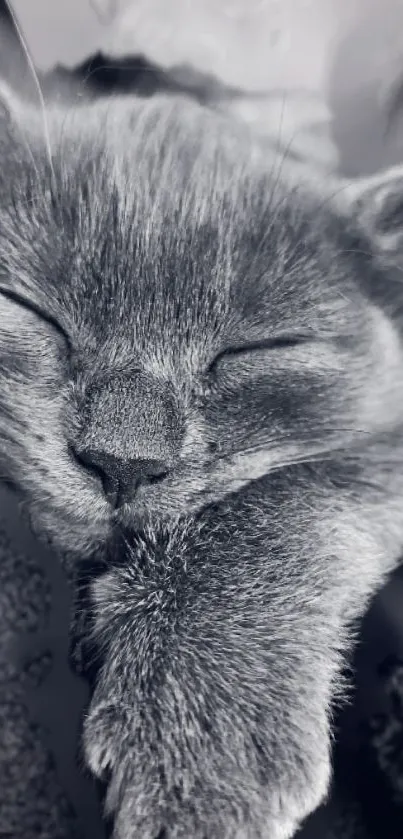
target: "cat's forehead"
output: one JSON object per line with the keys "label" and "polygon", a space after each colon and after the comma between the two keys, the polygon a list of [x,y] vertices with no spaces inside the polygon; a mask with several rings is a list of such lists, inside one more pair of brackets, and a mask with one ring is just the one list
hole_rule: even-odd
{"label": "cat's forehead", "polygon": [[323,234],[310,201],[288,185],[277,165],[264,161],[242,131],[239,135],[198,108],[171,105],[135,106],[133,113],[122,102],[113,108],[91,109],[84,123],[78,111],[51,126],[53,146],[53,184],[34,161],[14,190],[12,204],[3,215],[3,250],[8,248],[9,277],[16,286],[24,284],[51,307],[69,330],[96,346],[112,342],[116,350],[116,337],[120,334],[122,346],[146,350],[157,345],[167,353],[183,353],[196,344],[201,348],[220,341],[225,333],[258,329],[267,324],[272,328],[315,304],[315,297],[323,293],[323,270],[331,271],[332,242],[323,243]]}

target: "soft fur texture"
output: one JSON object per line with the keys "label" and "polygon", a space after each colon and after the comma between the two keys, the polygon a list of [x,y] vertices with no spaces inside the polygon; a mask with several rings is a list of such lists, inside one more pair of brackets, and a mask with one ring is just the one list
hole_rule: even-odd
{"label": "soft fur texture", "polygon": [[[193,103],[162,97],[149,101],[111,99],[82,107],[50,105],[45,116],[5,95],[1,128],[0,273],[0,441],[2,474],[22,495],[35,529],[77,556],[101,556],[109,566],[93,586],[93,633],[104,660],[84,729],[85,756],[92,771],[109,779],[107,810],[114,815],[114,839],[288,839],[327,793],[330,770],[331,707],[340,692],[342,655],[351,642],[351,625],[398,559],[403,545],[403,368],[398,261],[401,249],[388,199],[400,193],[401,173],[355,188],[322,189],[301,170],[300,176],[232,121]],[[87,453],[118,458],[129,470],[140,458],[166,465],[157,482],[134,489],[128,502],[114,511],[103,494],[101,472],[84,467]]]}

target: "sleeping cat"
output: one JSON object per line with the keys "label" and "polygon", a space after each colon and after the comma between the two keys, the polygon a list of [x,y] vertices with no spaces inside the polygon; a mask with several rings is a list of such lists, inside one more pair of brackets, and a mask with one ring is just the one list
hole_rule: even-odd
{"label": "sleeping cat", "polygon": [[85,756],[94,774],[108,779],[107,811],[114,816],[114,839],[288,839],[325,796],[329,785],[332,706],[342,691],[340,671],[353,637],[351,626],[399,558],[403,543],[403,353],[400,301],[400,169],[351,188],[322,186],[307,172],[290,167],[240,125],[193,102],[161,96],[150,101],[116,97],[83,106],[54,104],[44,114],[3,92],[0,134],[0,451],[2,476],[18,490],[36,531],[78,557],[101,556],[108,568],[93,585],[93,633],[104,660],[84,727]]}

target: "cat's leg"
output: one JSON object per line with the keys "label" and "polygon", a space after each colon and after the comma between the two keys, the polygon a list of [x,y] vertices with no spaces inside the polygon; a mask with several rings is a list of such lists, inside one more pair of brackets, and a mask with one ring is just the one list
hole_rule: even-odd
{"label": "cat's leg", "polygon": [[98,776],[106,773],[110,781],[106,808],[115,815],[115,839],[155,839],[164,829],[167,839],[288,839],[326,794],[330,775],[330,711],[339,689],[342,654],[349,646],[348,626],[361,613],[397,558],[403,541],[403,524],[400,513],[403,496],[402,478],[388,467],[373,466],[379,453],[354,478],[355,466],[313,473],[300,468],[266,482],[269,493],[263,500],[256,485],[250,489],[243,500],[234,500],[233,508],[172,531],[163,553],[151,536],[119,569],[112,570],[96,583],[94,593],[98,636],[104,645],[105,661],[85,726],[85,749],[89,765]]}

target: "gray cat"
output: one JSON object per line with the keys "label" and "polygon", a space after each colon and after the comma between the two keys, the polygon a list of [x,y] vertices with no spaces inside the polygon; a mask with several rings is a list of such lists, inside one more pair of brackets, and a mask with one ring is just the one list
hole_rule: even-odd
{"label": "gray cat", "polygon": [[162,97],[149,101],[113,99],[81,106],[54,104],[45,113],[16,101],[4,90],[0,134],[0,455],[2,475],[18,489],[36,530],[76,556],[104,555],[110,569],[93,584],[94,634],[104,660],[84,728],[85,758],[95,774],[108,779],[107,811],[114,816],[114,839],[288,839],[326,794],[329,783],[332,708],[342,693],[342,660],[353,639],[352,624],[398,560],[403,544],[403,359],[400,276],[401,171],[344,189],[322,189],[309,174],[292,170],[238,124],[189,101]]}

